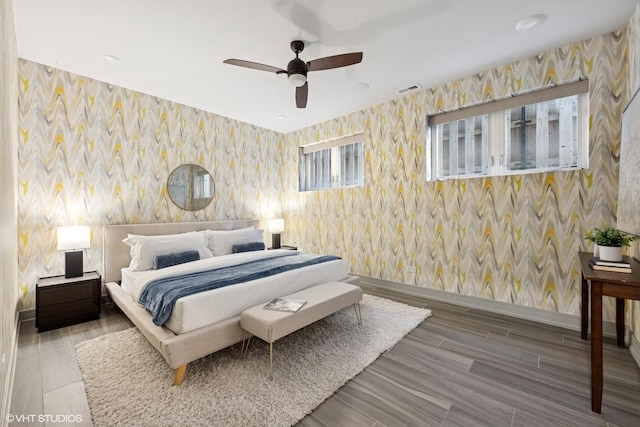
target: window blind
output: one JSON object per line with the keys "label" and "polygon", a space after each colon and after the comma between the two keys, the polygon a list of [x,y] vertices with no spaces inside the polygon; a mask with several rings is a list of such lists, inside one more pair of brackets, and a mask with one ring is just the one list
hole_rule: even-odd
{"label": "window blind", "polygon": [[587,93],[589,89],[588,80],[580,80],[575,82],[562,85],[539,90],[511,97],[485,103],[453,111],[436,114],[428,117],[428,125],[432,126],[496,112],[503,111],[523,106],[579,94]]}

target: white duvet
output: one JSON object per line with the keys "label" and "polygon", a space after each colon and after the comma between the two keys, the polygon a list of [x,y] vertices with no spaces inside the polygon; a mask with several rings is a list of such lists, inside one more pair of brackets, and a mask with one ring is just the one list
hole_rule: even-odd
{"label": "white duvet", "polygon": [[[248,308],[297,291],[325,282],[346,280],[348,276],[346,263],[341,259],[289,271],[252,281],[203,292],[178,299],[171,316],[164,326],[177,334],[188,332],[238,315]],[[141,293],[147,284],[154,280],[199,271],[245,263],[254,260],[273,257],[289,251],[281,250],[266,250],[227,255],[204,259],[159,270],[135,272],[127,268],[122,269],[122,288],[137,302]]]}

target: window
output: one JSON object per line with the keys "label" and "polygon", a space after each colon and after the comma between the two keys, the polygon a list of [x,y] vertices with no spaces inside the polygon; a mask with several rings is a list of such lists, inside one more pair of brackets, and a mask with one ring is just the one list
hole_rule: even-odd
{"label": "window", "polygon": [[301,171],[304,167],[304,187],[309,190],[314,189],[331,188],[331,149],[325,149],[311,152],[303,155],[303,165],[301,165]]}
{"label": "window", "polygon": [[511,109],[505,112],[507,161],[506,168],[510,171],[532,169],[567,168],[578,166],[578,108],[579,102],[578,95],[557,99]]}
{"label": "window", "polygon": [[427,164],[427,176],[429,180],[449,179],[462,177],[489,176],[582,168],[588,167],[588,81],[581,81],[448,113],[428,117],[427,142],[427,152],[432,154]]}
{"label": "window", "polygon": [[432,129],[432,140],[435,157],[442,160],[435,164],[437,176],[441,178],[450,177],[457,177],[461,175],[485,175],[487,171],[488,115],[484,115],[436,125]]}
{"label": "window", "polygon": [[339,187],[361,186],[364,184],[363,179],[363,142],[358,142],[338,147],[338,156],[340,161],[339,176]]}
{"label": "window", "polygon": [[300,171],[299,179],[300,191],[321,190],[319,189],[354,187],[364,185],[364,163],[362,134],[339,138],[301,147],[299,165]]}

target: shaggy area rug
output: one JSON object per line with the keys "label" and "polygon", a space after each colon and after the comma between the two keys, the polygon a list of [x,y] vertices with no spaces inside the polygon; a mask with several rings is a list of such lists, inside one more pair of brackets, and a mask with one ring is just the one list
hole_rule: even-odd
{"label": "shaggy area rug", "polygon": [[358,325],[353,307],[345,309],[277,341],[274,345],[274,379],[268,380],[269,362],[268,344],[253,337],[247,358],[239,358],[240,345],[235,345],[189,364],[184,382],[179,386],[170,386],[174,372],[137,329],[133,328],[80,343],[76,348],[78,362],[83,375],[94,426],[289,426],[297,422],[370,364],[382,353],[392,347],[432,313],[428,310],[409,306],[365,294],[361,305],[363,325]]}

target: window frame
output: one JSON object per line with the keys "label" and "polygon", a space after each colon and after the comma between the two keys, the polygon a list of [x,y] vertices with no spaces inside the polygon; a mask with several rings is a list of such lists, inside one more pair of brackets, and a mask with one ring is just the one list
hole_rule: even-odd
{"label": "window frame", "polygon": [[[299,147],[299,192],[314,191],[330,189],[364,187],[364,133],[358,133],[352,135],[340,137],[302,146]],[[317,156],[316,152],[325,154],[329,167],[322,172],[328,174],[327,181],[323,181],[322,185],[312,185],[310,176],[307,172],[310,168],[310,156]],[[351,154],[351,170],[358,175],[347,181],[344,171],[349,169],[346,160],[347,154]],[[352,148],[347,151],[347,147]]]}
{"label": "window frame", "polygon": [[[426,137],[426,152],[429,157],[426,164],[427,181],[438,181],[443,180],[539,173],[568,170],[587,169],[589,160],[589,87],[588,80],[579,80],[574,82],[548,88],[453,111],[431,115],[427,117]],[[578,96],[577,115],[577,140],[576,144],[577,156],[576,165],[563,165],[560,160],[558,166],[552,166],[546,165],[538,167],[525,169],[512,169],[507,166],[507,155],[510,151],[507,146],[507,131],[507,121],[505,116],[511,109],[527,106],[571,96]],[[457,121],[480,117],[485,115],[489,116],[487,129],[488,135],[488,146],[486,151],[488,166],[485,173],[458,173],[445,176],[438,175],[438,165],[443,163],[443,159],[434,144],[432,133],[434,128]]]}

